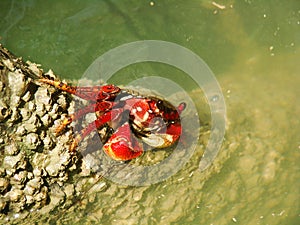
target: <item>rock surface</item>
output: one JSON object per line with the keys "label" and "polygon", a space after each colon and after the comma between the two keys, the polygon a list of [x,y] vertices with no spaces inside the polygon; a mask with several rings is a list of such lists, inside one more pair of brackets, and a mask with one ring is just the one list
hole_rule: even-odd
{"label": "rock surface", "polygon": [[[0,180],[0,223],[19,223],[30,214],[29,213],[39,215],[39,210],[50,212],[58,207],[62,207],[66,202],[66,195],[71,200],[75,197],[70,194],[74,192],[76,185],[73,185],[69,178],[71,172],[76,173],[81,163],[76,155],[71,155],[68,150],[70,141],[72,140],[73,132],[70,128],[66,133],[59,136],[54,135],[53,129],[61,122],[61,115],[66,114],[73,110],[72,99],[65,94],[55,89],[43,84],[38,83],[36,80],[46,73],[35,64],[29,62],[25,63],[20,59],[15,57],[7,50],[0,45],[0,124],[1,144],[0,149],[1,153],[0,158],[1,167]],[[54,77],[56,76],[49,70],[48,75]],[[82,189],[77,187],[76,189],[79,193]],[[80,187],[84,188],[84,184]]]}
{"label": "rock surface", "polygon": [[[210,135],[208,123],[201,123],[200,130],[203,136],[198,140],[199,130],[193,129],[188,133],[183,134],[185,143],[178,144],[180,150],[173,155],[171,151],[166,150],[146,151],[142,157],[127,163],[117,163],[108,158],[101,150],[98,133],[94,132],[88,139],[83,141],[76,154],[71,154],[68,150],[74,134],[92,120],[89,116],[85,118],[72,129],[68,128],[59,136],[55,136],[55,129],[67,115],[73,112],[85,103],[48,85],[39,83],[37,79],[44,75],[57,79],[51,70],[46,73],[35,64],[29,62],[25,63],[11,54],[0,45],[0,151],[0,224],[26,224],[35,222],[46,224],[73,224],[84,220],[86,225],[92,223],[146,224],[149,219],[155,221],[153,214],[154,208],[160,208],[165,212],[170,211],[179,212],[183,210],[171,196],[174,186],[183,192],[179,195],[198,192],[185,185],[185,181],[201,183],[196,187],[201,188],[212,173],[220,169],[220,162],[215,164],[211,170],[201,174],[197,169],[202,155]],[[189,149],[185,147],[186,143],[194,143],[196,157],[191,158],[188,164],[189,169],[184,171],[185,177],[175,175],[167,181],[175,185],[167,185],[163,182],[156,187],[151,185],[130,187],[128,183],[143,182],[153,178],[164,180],[168,178],[165,174],[173,174],[173,170],[188,156]],[[185,109],[184,118],[189,127],[193,127],[191,117],[199,117]],[[153,168],[163,160],[168,161],[171,154],[173,162],[164,167],[165,171]],[[210,117],[199,98],[201,94],[196,92],[203,117]],[[157,188],[158,196],[151,196],[151,188]],[[183,96],[177,95],[176,99],[184,101]],[[230,151],[222,157],[227,159]],[[169,221],[179,220],[176,216]],[[201,179],[194,178],[196,173]],[[167,199],[164,203],[160,203],[162,199]],[[128,181],[122,184],[119,180]],[[162,213],[161,218],[166,218]]]}

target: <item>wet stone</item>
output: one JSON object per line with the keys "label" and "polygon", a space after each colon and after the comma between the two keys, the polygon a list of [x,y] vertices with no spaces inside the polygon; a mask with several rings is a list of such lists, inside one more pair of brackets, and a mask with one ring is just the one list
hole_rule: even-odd
{"label": "wet stone", "polygon": [[0,101],[0,122],[6,119],[10,113],[10,110],[6,104],[1,100]]}
{"label": "wet stone", "polygon": [[0,178],[0,193],[3,193],[7,191],[10,184],[9,180],[6,178]]}
{"label": "wet stone", "polygon": [[24,108],[21,108],[20,111],[21,117],[22,115],[23,121],[24,121],[29,119],[31,115],[31,113],[28,109]]}
{"label": "wet stone", "polygon": [[59,106],[56,102],[51,109],[51,112],[50,110],[49,115],[53,118],[51,119],[55,119],[54,120],[58,118],[58,113],[57,113],[59,109]]}
{"label": "wet stone", "polygon": [[26,107],[29,111],[33,112],[31,111],[35,111],[36,107],[36,105],[32,102],[28,102],[27,104],[26,102],[25,109]]}
{"label": "wet stone", "polygon": [[35,133],[29,133],[25,138],[24,142],[26,143],[26,147],[27,147],[32,150],[38,149],[36,148],[41,144],[41,140],[40,140],[38,135]]}
{"label": "wet stone", "polygon": [[10,155],[11,156],[15,155],[19,153],[19,150],[16,144],[15,143],[11,143],[11,144],[5,146],[4,149],[6,155]]}
{"label": "wet stone", "polygon": [[20,171],[19,173],[15,174],[14,175],[10,180],[10,183],[13,184],[23,185],[27,179],[27,171]]}
{"label": "wet stone", "polygon": [[41,76],[43,72],[42,69],[39,68],[40,64],[38,64],[27,61],[26,63],[29,65],[28,67],[35,75],[40,76]]}
{"label": "wet stone", "polygon": [[16,134],[22,136],[26,134],[27,132],[24,126],[25,125],[22,125],[18,127],[16,131]]}
{"label": "wet stone", "polygon": [[9,192],[7,193],[9,194],[7,194],[10,200],[10,201],[15,202],[16,202],[20,201],[23,195],[23,191],[19,189],[14,189],[14,188]]}
{"label": "wet stone", "polygon": [[[0,127],[2,149],[2,153],[0,173],[0,224],[14,224],[21,223],[28,224],[28,221],[21,221],[20,218],[25,218],[33,212],[42,215],[41,212],[49,212],[57,207],[65,208],[65,200],[68,196],[68,202],[73,204],[74,197],[85,191],[86,185],[75,189],[74,179],[69,179],[72,170],[75,176],[79,176],[75,170],[80,167],[81,162],[70,154],[68,150],[71,140],[74,138],[73,131],[67,128],[65,132],[59,136],[55,136],[55,129],[61,122],[62,116],[74,111],[74,102],[65,94],[49,85],[41,84],[33,78],[33,73],[41,76],[43,72],[34,64],[29,64],[33,72],[24,64],[15,69],[14,64],[19,64],[17,60],[12,63],[7,59],[7,63],[13,72],[9,72],[5,65],[3,71],[3,58],[0,57],[0,73],[2,77],[0,79],[0,120],[4,125]],[[98,188],[101,189],[107,187],[103,182]],[[88,177],[84,177],[85,184]],[[52,73],[54,79],[58,79],[56,78]]]}
{"label": "wet stone", "polygon": [[52,205],[52,207],[54,207],[60,204],[65,201],[65,196],[66,198],[65,194],[60,186],[56,184],[52,184],[50,188],[51,192],[50,205]]}
{"label": "wet stone", "polygon": [[49,114],[45,114],[42,118],[41,116],[41,120],[44,126],[48,127],[52,122],[53,121]]}
{"label": "wet stone", "polygon": [[51,149],[54,145],[54,143],[51,137],[47,136],[42,140],[43,142],[45,150],[46,149]]}
{"label": "wet stone", "polygon": [[27,195],[34,195],[35,192],[40,189],[42,184],[43,184],[43,180],[39,177],[37,177],[33,179],[29,181],[28,181],[24,189],[24,194]]}
{"label": "wet stone", "polygon": [[37,103],[36,106],[36,114],[41,117],[45,115],[46,111],[45,109],[45,105],[42,103]]}
{"label": "wet stone", "polygon": [[60,95],[58,99],[57,98],[57,103],[61,106],[63,110],[67,109],[67,104],[68,106],[66,98],[64,95]]}
{"label": "wet stone", "polygon": [[9,72],[8,75],[9,88],[10,88],[12,95],[21,96],[22,96],[25,90],[26,90],[26,86],[25,77],[22,73],[13,72]]}
{"label": "wet stone", "polygon": [[52,100],[49,92],[47,88],[38,88],[38,89],[35,94],[35,100],[37,104],[44,104],[45,106],[47,105],[51,105]]}
{"label": "wet stone", "polygon": [[12,123],[16,121],[21,118],[20,113],[19,115],[19,111],[15,110],[12,110],[11,115],[11,116],[8,121],[8,123]]}
{"label": "wet stone", "polygon": [[28,102],[30,100],[31,96],[31,95],[30,91],[28,91],[22,96],[22,100],[26,102]]}
{"label": "wet stone", "polygon": [[26,204],[29,205],[33,203],[34,203],[34,197],[30,195],[25,195],[26,200]]}
{"label": "wet stone", "polygon": [[4,177],[6,174],[5,168],[1,167],[0,168],[0,177]]}
{"label": "wet stone", "polygon": [[5,198],[1,197],[0,198],[0,212],[4,211],[6,207],[8,204],[7,200]]}
{"label": "wet stone", "polygon": [[75,190],[74,185],[72,184],[68,184],[64,186],[64,192],[66,196],[66,197],[70,197],[74,194]]}
{"label": "wet stone", "polygon": [[27,162],[25,158],[25,155],[21,153],[17,154],[19,155],[13,156],[6,156],[3,161],[3,165],[5,168],[12,169],[25,169],[26,167]]}

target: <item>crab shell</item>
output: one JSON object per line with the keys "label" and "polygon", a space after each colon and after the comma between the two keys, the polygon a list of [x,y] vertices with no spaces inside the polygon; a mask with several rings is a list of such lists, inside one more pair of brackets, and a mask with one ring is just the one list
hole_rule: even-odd
{"label": "crab shell", "polygon": [[141,155],[143,151],[143,143],[144,143],[153,148],[164,148],[173,145],[180,137],[182,130],[180,119],[180,114],[185,108],[185,103],[182,103],[176,108],[168,102],[157,98],[131,98],[127,99],[124,109],[129,111],[129,121],[118,127],[114,133],[103,146],[103,149],[107,155],[116,160],[123,161],[135,158]]}
{"label": "crab shell", "polygon": [[122,126],[117,129],[117,130],[104,145],[103,148],[104,152],[113,159],[119,161],[125,161],[133,159],[139,157],[143,152],[142,144],[140,143],[134,135],[132,135],[131,129],[128,123],[124,123]]}

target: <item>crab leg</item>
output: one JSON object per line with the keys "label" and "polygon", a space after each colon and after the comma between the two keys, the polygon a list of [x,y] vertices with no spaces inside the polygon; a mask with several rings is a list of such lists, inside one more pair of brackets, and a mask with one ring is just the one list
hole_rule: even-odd
{"label": "crab leg", "polygon": [[65,128],[68,125],[74,121],[79,119],[86,115],[86,114],[96,112],[102,113],[109,110],[113,107],[113,103],[111,102],[104,101],[102,102],[91,104],[81,109],[75,113],[64,119],[62,123],[56,128],[56,135],[59,135]]}
{"label": "crab leg", "polygon": [[113,110],[106,112],[95,120],[89,124],[76,135],[70,147],[70,151],[73,152],[77,147],[80,142],[88,135],[93,131],[99,128],[109,121],[113,121],[117,119],[122,112],[122,109],[113,109]]}
{"label": "crab leg", "polygon": [[37,80],[41,82],[51,85],[60,90],[65,91],[69,93],[77,96],[83,99],[88,100],[96,101],[109,99],[115,97],[115,95],[119,93],[121,89],[113,85],[96,86],[90,87],[71,86],[64,83],[60,81],[56,81],[44,78]]}
{"label": "crab leg", "polygon": [[125,122],[123,125],[118,128],[115,132],[103,146],[103,149],[106,154],[115,160],[120,161],[125,161],[130,160],[136,158],[142,154],[143,152],[143,148],[142,144],[138,140],[132,132],[130,126],[128,122]]}

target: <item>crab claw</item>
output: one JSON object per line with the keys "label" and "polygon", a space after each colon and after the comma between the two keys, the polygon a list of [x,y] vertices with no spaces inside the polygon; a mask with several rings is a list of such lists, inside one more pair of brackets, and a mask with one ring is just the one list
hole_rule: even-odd
{"label": "crab claw", "polygon": [[179,138],[181,134],[182,130],[182,128],[180,124],[178,123],[173,123],[175,124],[170,124],[165,131],[157,133],[152,133],[144,137],[141,137],[144,142],[150,146],[154,147],[155,148],[164,148],[169,147],[175,143]]}
{"label": "crab claw", "polygon": [[111,157],[113,159],[119,161],[125,161],[133,159],[139,157],[143,152],[142,144],[138,142],[137,138],[136,138],[132,132],[128,123],[126,123],[119,127],[115,132],[104,145],[103,149],[107,155]]}

